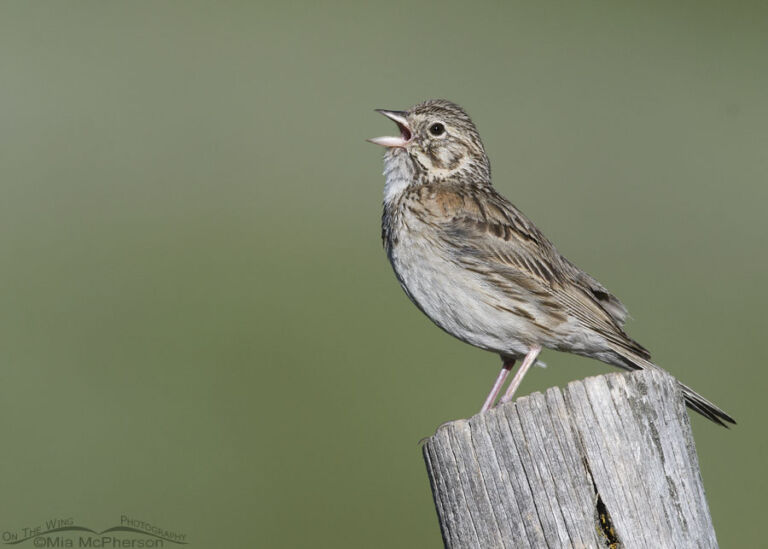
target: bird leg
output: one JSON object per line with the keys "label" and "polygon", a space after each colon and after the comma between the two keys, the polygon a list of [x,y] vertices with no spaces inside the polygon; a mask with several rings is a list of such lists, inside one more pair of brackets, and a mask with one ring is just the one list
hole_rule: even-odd
{"label": "bird leg", "polygon": [[523,378],[529,369],[535,362],[542,349],[541,345],[533,345],[524,359],[520,367],[513,378],[505,394],[501,399],[502,404],[510,401],[523,380]]}
{"label": "bird leg", "polygon": [[485,412],[491,408],[508,375],[515,363],[515,359],[502,358],[503,364],[502,368],[492,388],[481,409],[480,413]]}

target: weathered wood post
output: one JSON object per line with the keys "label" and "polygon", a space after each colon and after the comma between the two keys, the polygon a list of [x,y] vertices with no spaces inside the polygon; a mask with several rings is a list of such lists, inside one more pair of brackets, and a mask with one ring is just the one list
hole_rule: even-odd
{"label": "weathered wood post", "polygon": [[684,402],[674,378],[659,371],[640,371],[629,374],[614,373],[570,383],[565,390],[550,388],[545,394],[535,393],[466,420],[458,420],[441,427],[424,445],[423,449],[445,547],[454,548],[594,548],[707,548],[718,547],[699,471],[697,457]]}

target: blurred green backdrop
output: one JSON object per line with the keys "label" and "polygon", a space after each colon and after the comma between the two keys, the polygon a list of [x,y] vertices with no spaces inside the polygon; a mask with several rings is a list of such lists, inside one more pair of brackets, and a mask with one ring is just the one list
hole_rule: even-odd
{"label": "blurred green backdrop", "polygon": [[[765,339],[768,139],[768,11],[756,3],[500,3],[92,2],[5,2],[0,9],[0,432],[0,530],[16,529],[60,516],[96,529],[112,526],[122,513],[186,533],[193,547],[440,547],[441,541],[418,443],[442,422],[475,414],[499,368],[498,359],[444,335],[412,306],[395,281],[380,245],[381,150],[363,141],[394,128],[372,108],[403,108],[430,97],[445,97],[465,105],[479,126],[493,164],[495,185],[539,224],[567,256],[605,283],[629,306],[634,318],[628,331],[652,350],[656,361],[731,412],[740,424],[729,432],[693,416],[702,472],[721,546],[761,546],[765,502]],[[523,394],[610,370],[599,363],[549,352],[523,385]]]}

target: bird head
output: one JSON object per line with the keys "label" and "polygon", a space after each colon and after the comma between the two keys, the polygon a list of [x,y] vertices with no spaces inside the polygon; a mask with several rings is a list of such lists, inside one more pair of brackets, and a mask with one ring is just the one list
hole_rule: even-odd
{"label": "bird head", "polygon": [[406,111],[397,111],[381,109],[376,110],[396,123],[401,135],[372,138],[367,141],[389,148],[385,160],[404,160],[409,163],[414,174],[423,182],[455,180],[478,183],[490,183],[490,165],[482,142],[474,124],[465,111],[459,106],[447,100],[438,99],[424,102],[414,106]]}

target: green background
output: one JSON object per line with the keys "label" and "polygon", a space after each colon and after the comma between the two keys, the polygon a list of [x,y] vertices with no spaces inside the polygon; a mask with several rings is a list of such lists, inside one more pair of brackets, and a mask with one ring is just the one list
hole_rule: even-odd
{"label": "green background", "polygon": [[[441,540],[418,442],[445,421],[475,414],[498,370],[498,358],[450,338],[426,320],[402,293],[380,248],[381,150],[363,139],[393,132],[394,126],[371,109],[407,107],[426,98],[445,97],[465,105],[481,131],[493,165],[495,185],[546,232],[563,253],[619,295],[633,314],[628,331],[651,350],[656,361],[735,416],[740,425],[729,431],[692,417],[709,504],[723,548],[764,544],[766,432],[766,205],[768,201],[768,12],[757,3],[477,2],[274,3],[272,2],[3,2],[0,13],[0,532],[59,517],[99,530],[114,525],[123,514],[187,534],[193,547],[441,547]],[[611,370],[596,362],[550,352],[522,385],[523,394]]]}

